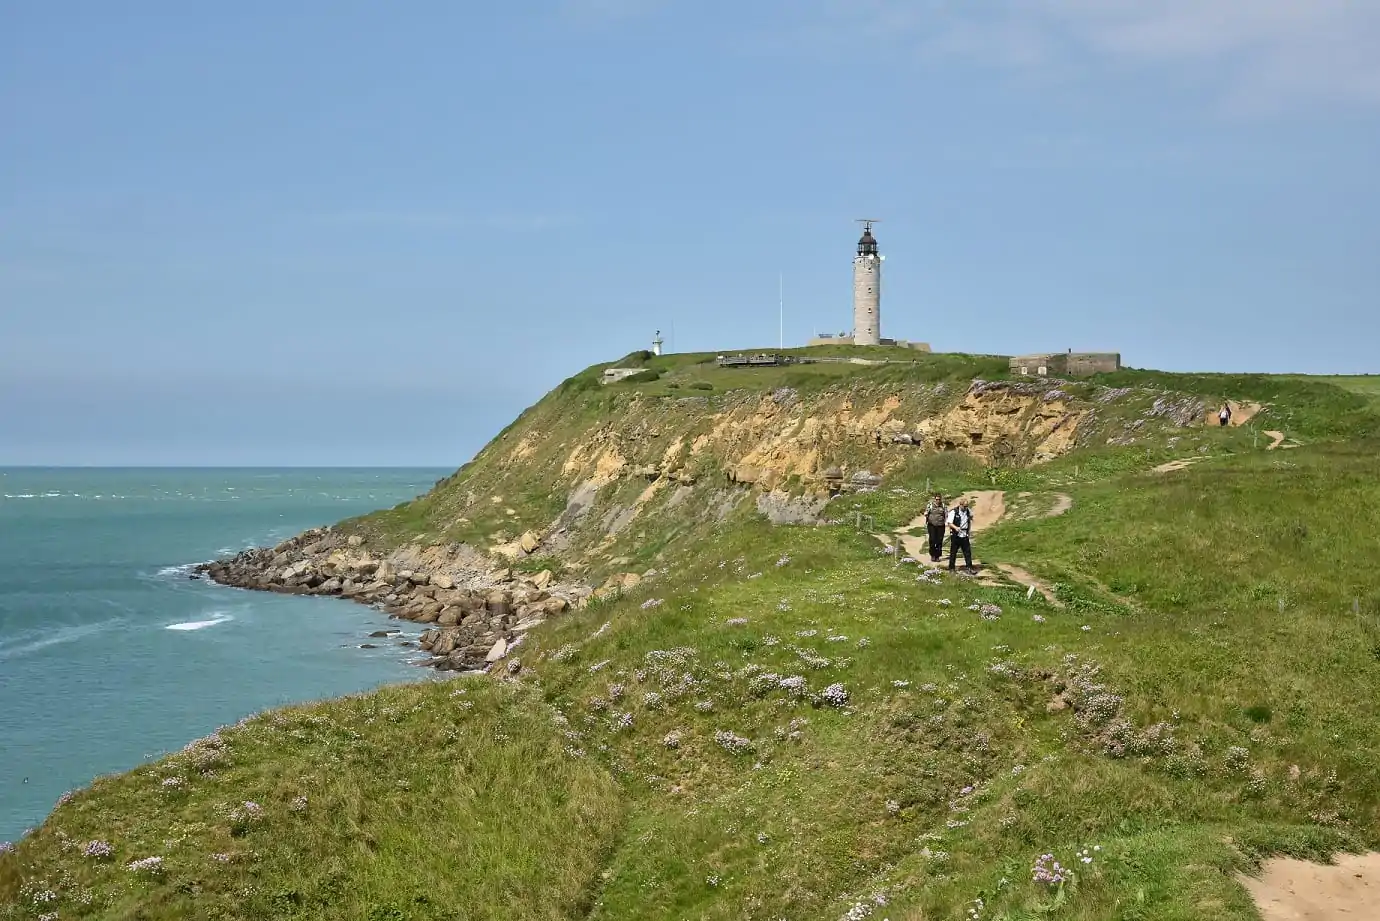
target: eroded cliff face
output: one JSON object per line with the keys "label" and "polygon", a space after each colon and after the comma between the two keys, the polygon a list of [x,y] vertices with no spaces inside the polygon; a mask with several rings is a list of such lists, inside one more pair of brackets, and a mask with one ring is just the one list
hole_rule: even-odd
{"label": "eroded cliff face", "polygon": [[[1081,425],[1094,409],[1053,386],[980,382],[955,394],[945,387],[829,391],[804,398],[789,390],[735,399],[683,423],[693,431],[677,430],[682,413],[666,406],[630,405],[621,424],[608,423],[566,445],[561,475],[573,488],[600,488],[628,475],[681,483],[692,483],[710,471],[723,471],[727,482],[773,490],[791,484],[793,492],[827,491],[827,473],[835,468],[845,476],[861,468],[883,475],[912,459],[918,452],[959,452],[982,462],[1042,463],[1075,448]],[[506,463],[519,463],[534,452],[531,435],[524,435],[506,455]]]}

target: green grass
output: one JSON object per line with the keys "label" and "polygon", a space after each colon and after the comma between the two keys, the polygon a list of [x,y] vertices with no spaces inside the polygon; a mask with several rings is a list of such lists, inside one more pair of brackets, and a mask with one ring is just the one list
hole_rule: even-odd
{"label": "green grass", "polygon": [[[1090,447],[1041,468],[986,469],[956,454],[920,455],[895,469],[877,492],[835,500],[825,514],[841,521],[860,510],[888,529],[917,515],[927,489],[1006,488],[1013,510],[1073,495],[1074,509],[1058,518],[1009,519],[976,539],[979,558],[1017,562],[1055,587],[1062,609],[1019,590],[944,577],[935,585],[848,524],[771,528],[745,505],[723,518],[663,513],[628,537],[635,568],[659,570],[629,594],[550,621],[517,649],[517,678],[433,681],[262,715],[221,734],[225,744],[174,756],[78,793],[0,865],[0,918],[205,919],[837,919],[861,902],[894,921],[964,917],[981,900],[983,921],[1047,918],[1165,921],[1256,917],[1234,874],[1275,853],[1324,860],[1339,849],[1380,848],[1380,587],[1380,448],[1353,393],[1314,381],[1157,379],[1135,371],[1112,383],[1268,400],[1319,440],[1297,451],[1253,451],[1248,431],[1185,430],[1183,443]],[[477,488],[483,527],[519,528],[506,508],[558,513],[565,495],[546,490],[580,426],[604,423],[612,398],[626,425],[643,425],[631,397],[571,384],[427,500],[375,518],[398,535],[431,535],[457,493]],[[569,425],[523,461],[529,479],[487,480],[516,442],[558,410]],[[1051,851],[1077,875],[1056,889],[1031,881],[1034,861]],[[1146,472],[1161,457],[1199,453],[1209,460],[1166,476]],[[1116,425],[1143,417],[1139,396],[1104,410]],[[698,369],[686,356],[670,356],[655,386]],[[161,875],[133,874],[125,865],[147,855],[165,858]],[[109,860],[82,856],[93,839],[113,845]],[[659,452],[669,434],[644,434]],[[557,568],[545,555],[523,568]],[[969,605],[999,606],[988,619]]]}

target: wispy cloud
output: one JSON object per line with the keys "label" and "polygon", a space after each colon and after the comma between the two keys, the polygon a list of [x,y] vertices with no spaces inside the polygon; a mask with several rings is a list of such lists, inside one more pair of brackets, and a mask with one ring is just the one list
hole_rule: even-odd
{"label": "wispy cloud", "polygon": [[1380,105],[1380,4],[1371,0],[946,0],[823,0],[814,7],[825,15],[823,32],[888,48],[901,47],[931,59],[960,57],[990,66],[1065,74],[1103,72],[1108,68],[1152,70],[1201,83],[1229,103],[1259,108],[1274,108],[1322,100]]}

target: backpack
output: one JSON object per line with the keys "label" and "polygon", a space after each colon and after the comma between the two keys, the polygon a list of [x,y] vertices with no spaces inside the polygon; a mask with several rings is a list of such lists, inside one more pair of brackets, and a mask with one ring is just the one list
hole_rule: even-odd
{"label": "backpack", "polygon": [[926,517],[928,524],[935,526],[944,526],[946,518],[946,509],[942,506],[931,506],[926,513]]}

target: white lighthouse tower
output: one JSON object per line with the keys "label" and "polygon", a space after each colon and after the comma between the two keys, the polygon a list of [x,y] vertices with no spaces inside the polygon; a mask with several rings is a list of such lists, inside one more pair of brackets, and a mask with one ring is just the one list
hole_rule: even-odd
{"label": "white lighthouse tower", "polygon": [[878,251],[878,244],[870,229],[877,219],[861,219],[864,229],[854,261],[854,281],[853,298],[854,320],[853,341],[855,345],[879,345],[881,341],[880,316],[881,272],[883,258]]}

